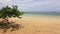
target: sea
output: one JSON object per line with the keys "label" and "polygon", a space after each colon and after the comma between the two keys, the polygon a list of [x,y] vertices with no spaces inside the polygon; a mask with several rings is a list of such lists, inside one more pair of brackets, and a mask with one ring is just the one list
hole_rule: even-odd
{"label": "sea", "polygon": [[60,17],[60,12],[24,12],[24,15],[33,16],[49,16]]}

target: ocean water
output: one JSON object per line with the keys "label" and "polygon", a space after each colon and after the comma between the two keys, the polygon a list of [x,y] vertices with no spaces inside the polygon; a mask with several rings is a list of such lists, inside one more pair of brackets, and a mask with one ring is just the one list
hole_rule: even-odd
{"label": "ocean water", "polygon": [[60,17],[60,12],[24,12],[24,15],[33,16],[51,16]]}

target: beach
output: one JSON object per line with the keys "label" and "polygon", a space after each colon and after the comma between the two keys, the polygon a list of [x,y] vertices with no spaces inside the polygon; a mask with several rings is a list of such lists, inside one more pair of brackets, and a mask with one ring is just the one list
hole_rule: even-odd
{"label": "beach", "polygon": [[60,17],[54,17],[42,16],[22,16],[22,18],[21,19],[17,18],[10,18],[9,21],[13,21],[17,23],[22,25],[24,27],[20,29],[19,30],[11,32],[9,31],[5,32],[7,33],[2,33],[2,31],[0,31],[0,34],[60,34]]}

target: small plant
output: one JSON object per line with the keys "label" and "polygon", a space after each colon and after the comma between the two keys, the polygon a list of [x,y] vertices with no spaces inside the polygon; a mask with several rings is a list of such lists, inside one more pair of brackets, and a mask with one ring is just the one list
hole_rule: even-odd
{"label": "small plant", "polygon": [[[21,12],[18,10],[18,6],[15,5],[15,6],[13,5],[12,7],[7,6],[3,7],[0,9],[0,18],[5,19],[2,22],[0,22],[0,28],[3,29],[6,31],[6,29],[10,29],[12,27],[14,29],[14,26],[16,28],[16,26],[19,26],[18,24],[16,24],[9,22],[9,20],[8,20],[9,18],[14,17],[14,18],[17,17],[17,18],[21,18],[21,15],[23,15],[23,12]],[[18,27],[17,27],[18,28]],[[11,31],[12,31],[12,30]]]}

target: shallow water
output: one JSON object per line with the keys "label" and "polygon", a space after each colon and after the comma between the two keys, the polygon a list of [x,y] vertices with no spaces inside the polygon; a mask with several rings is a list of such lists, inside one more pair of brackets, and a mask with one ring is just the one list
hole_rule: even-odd
{"label": "shallow water", "polygon": [[25,15],[30,16],[36,16],[40,17],[42,16],[45,17],[43,16],[50,17],[56,17],[60,18],[60,12],[25,12],[23,16],[27,16]]}

